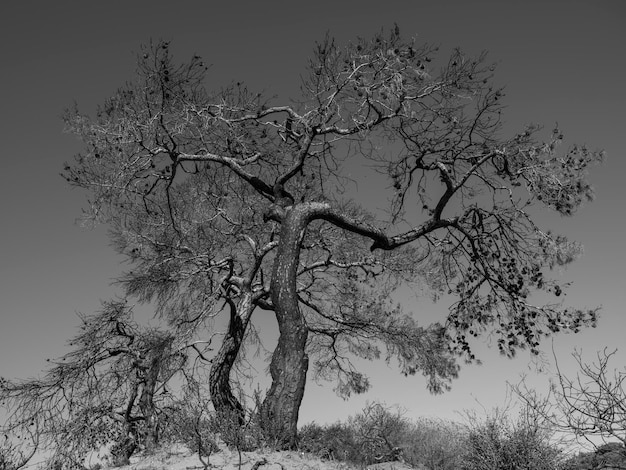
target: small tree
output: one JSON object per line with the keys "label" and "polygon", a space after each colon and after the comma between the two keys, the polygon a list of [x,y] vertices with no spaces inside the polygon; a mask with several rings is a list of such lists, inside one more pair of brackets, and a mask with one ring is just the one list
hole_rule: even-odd
{"label": "small tree", "polygon": [[[353,366],[350,357],[378,358],[384,348],[388,359],[395,358],[404,374],[424,373],[433,392],[445,390],[458,371],[457,357],[475,361],[470,341],[488,331],[496,334],[499,351],[510,356],[523,347],[536,353],[542,338],[565,329],[574,331],[595,321],[595,310],[565,309],[559,304],[533,305],[530,291],[543,290],[559,298],[566,287],[549,278],[548,269],[574,260],[580,247],[535,225],[531,208],[539,203],[567,217],[593,193],[585,178],[586,169],[603,155],[578,145],[560,152],[563,136],[558,126],[542,140],[536,125],[505,136],[501,124],[503,90],[492,84],[494,68],[484,54],[474,58],[456,50],[435,67],[436,48],[402,37],[396,28],[340,47],[330,37],[318,44],[302,79],[300,96],[289,104],[276,103],[238,83],[216,92],[205,89],[206,68],[199,56],[176,66],[165,41],[149,46],[140,57],[137,79],[122,88],[90,118],[73,108],[65,115],[66,128],[84,141],[84,150],[64,171],[68,183],[90,191],[90,218],[110,225],[117,250],[127,256],[135,268],[122,279],[128,295],[157,302],[158,312],[168,318],[176,330],[203,332],[210,320],[227,306],[228,325],[209,377],[214,407],[243,414],[228,380],[248,334],[251,315],[257,310],[271,310],[278,324],[279,339],[270,364],[272,382],[260,411],[269,436],[287,448],[296,444],[296,425],[311,356],[317,376],[337,379],[339,393],[363,392],[368,386],[367,377]],[[445,320],[424,326],[388,300],[398,285],[422,281],[438,292],[456,297]],[[378,201],[390,201],[383,214],[344,197],[346,185],[355,177],[351,169],[372,166],[390,180]]]}
{"label": "small tree", "polygon": [[514,387],[517,394],[525,403],[562,432],[578,440],[582,439],[595,446],[599,439],[616,439],[626,446],[626,391],[623,384],[626,379],[626,369],[610,369],[610,361],[617,351],[610,351],[606,348],[598,353],[594,362],[584,362],[581,351],[575,351],[571,354],[578,366],[578,371],[575,377],[569,377],[562,372],[555,355],[556,379],[552,382],[547,396],[541,396],[533,389],[529,389],[523,382]]}
{"label": "small tree", "polygon": [[72,350],[54,363],[42,378],[19,381],[1,380],[0,385],[0,400],[10,416],[1,430],[6,433],[21,434],[28,433],[33,436],[33,449],[51,452],[50,460],[65,468],[81,468],[88,453],[110,444],[115,462],[124,463],[140,445],[151,451],[159,442],[159,412],[168,395],[163,393],[167,385],[184,363],[186,357],[174,347],[173,336],[158,330],[141,328],[132,321],[132,309],[122,300],[104,303],[103,310],[92,316],[81,315],[80,332],[68,343]]}

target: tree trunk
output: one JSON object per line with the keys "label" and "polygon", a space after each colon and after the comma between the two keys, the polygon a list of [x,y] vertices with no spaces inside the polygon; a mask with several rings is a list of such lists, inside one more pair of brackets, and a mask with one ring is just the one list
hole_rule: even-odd
{"label": "tree trunk", "polygon": [[131,456],[132,456],[138,447],[137,442],[138,440],[137,435],[136,422],[126,424],[126,435],[113,445],[110,450],[113,466],[117,467],[122,466],[129,465]]}
{"label": "tree trunk", "polygon": [[298,414],[304,392],[308,363],[306,348],[308,332],[304,317],[300,311],[296,288],[296,278],[301,245],[310,217],[306,205],[298,205],[289,209],[283,218],[279,246],[273,269],[271,285],[271,294],[280,333],[277,346],[273,354],[270,366],[272,384],[263,402],[261,411],[262,425],[267,436],[280,448],[293,448],[296,444]]}
{"label": "tree trunk", "polygon": [[154,403],[154,394],[156,387],[163,358],[161,349],[157,345],[157,350],[152,352],[145,373],[142,385],[142,390],[139,399],[138,404],[145,422],[145,434],[144,441],[145,449],[149,452],[154,451],[158,446],[159,439],[158,430],[158,419]]}
{"label": "tree trunk", "polygon": [[242,344],[245,332],[253,307],[251,295],[247,292],[237,306],[231,303],[229,326],[221,346],[212,363],[209,376],[209,388],[211,396],[211,400],[217,415],[229,419],[236,419],[240,424],[244,423],[245,417],[244,408],[232,392],[230,380],[230,374]]}

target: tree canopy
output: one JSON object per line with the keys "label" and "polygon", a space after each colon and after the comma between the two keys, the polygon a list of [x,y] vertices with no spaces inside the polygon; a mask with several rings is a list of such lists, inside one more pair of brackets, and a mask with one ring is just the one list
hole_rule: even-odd
{"label": "tree canopy", "polygon": [[[501,121],[503,90],[491,85],[494,69],[484,54],[472,59],[457,49],[436,71],[433,61],[437,48],[403,39],[397,29],[340,47],[330,37],[317,45],[294,104],[280,105],[238,83],[216,92],[206,89],[207,69],[197,55],[182,65],[175,64],[166,41],[151,45],[139,59],[138,80],[120,89],[91,119],[75,110],[67,113],[66,126],[84,141],[85,150],[66,170],[67,181],[91,192],[90,217],[110,224],[117,250],[127,255],[137,268],[121,279],[129,295],[158,302],[159,313],[168,317],[177,328],[198,328],[227,303],[232,318],[222,347],[225,359],[214,363],[213,377],[221,377],[220,391],[212,390],[233,408],[241,408],[227,388],[229,369],[246,334],[250,316],[257,307],[274,311],[281,335],[270,365],[273,382],[265,401],[265,415],[281,429],[296,417],[311,353],[321,374],[337,372],[340,393],[366,390],[367,379],[351,365],[347,352],[370,359],[379,355],[377,344],[384,344],[405,373],[425,372],[433,391],[440,391],[456,373],[456,354],[473,361],[469,338],[494,329],[500,351],[511,356],[521,346],[536,352],[542,335],[595,322],[595,311],[567,310],[556,304],[535,306],[528,299],[532,288],[560,295],[564,287],[546,276],[547,269],[573,261],[579,246],[534,225],[529,208],[538,202],[568,216],[592,194],[584,169],[602,156],[577,145],[561,153],[562,132],[556,127],[545,142],[535,139],[539,129],[533,125],[510,137],[503,136]],[[457,296],[446,320],[424,327],[388,300],[398,282],[426,279],[432,287]],[[350,169],[370,165],[389,176],[387,218],[343,196]]]}
{"label": "tree canopy", "polygon": [[[298,412],[309,367],[316,377],[335,380],[338,393],[344,396],[368,390],[367,376],[354,365],[353,358],[394,360],[403,374],[425,374],[431,392],[445,391],[458,373],[459,360],[476,361],[471,340],[486,334],[495,335],[499,352],[512,357],[519,348],[536,353],[542,339],[561,330],[575,331],[596,321],[596,310],[567,309],[558,300],[566,286],[549,276],[550,269],[573,262],[580,250],[579,245],[540,227],[533,220],[533,206],[541,205],[567,217],[594,194],[586,179],[587,168],[601,159],[603,153],[575,145],[562,150],[563,135],[558,126],[544,136],[541,126],[531,125],[510,135],[502,125],[504,90],[494,84],[495,67],[484,53],[474,58],[457,49],[441,60],[435,47],[402,37],[397,27],[341,46],[329,37],[317,44],[301,81],[301,93],[286,103],[254,91],[239,81],[217,91],[209,88],[210,73],[199,56],[175,63],[168,42],[149,43],[139,55],[136,78],[123,86],[90,117],[71,107],[64,116],[67,131],[81,138],[84,150],[65,166],[63,175],[70,184],[89,192],[86,220],[108,224],[115,250],[127,257],[133,268],[118,279],[128,297],[155,304],[157,314],[168,321],[170,332],[181,344],[215,336],[213,320],[222,313],[229,319],[210,367],[209,387],[215,411],[244,417],[244,407],[232,390],[232,374],[245,344],[256,339],[250,318],[258,311],[270,312],[278,322],[279,338],[270,363],[272,382],[259,413],[267,434],[281,446],[295,446]],[[422,288],[453,299],[447,316],[434,324],[424,324],[419,315],[394,301],[394,293],[399,287]],[[366,205],[355,188],[377,191],[376,208]],[[552,302],[538,304],[532,294],[538,290],[557,298]]]}

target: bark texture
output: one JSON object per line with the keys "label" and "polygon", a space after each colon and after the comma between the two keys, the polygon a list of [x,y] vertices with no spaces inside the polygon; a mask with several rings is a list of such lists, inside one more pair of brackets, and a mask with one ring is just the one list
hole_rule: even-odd
{"label": "bark texture", "polygon": [[270,370],[272,383],[261,408],[262,422],[266,434],[280,449],[292,448],[296,446],[298,413],[304,392],[309,359],[306,350],[308,332],[305,320],[300,309],[296,288],[296,277],[302,240],[312,214],[307,205],[296,205],[287,209],[282,220],[280,242],[272,273],[271,294],[279,329],[279,341],[271,359]]}
{"label": "bark texture", "polygon": [[209,377],[209,386],[212,403],[216,412],[219,416],[236,419],[242,425],[246,416],[241,402],[233,395],[230,379],[231,372],[242,344],[247,324],[253,307],[249,295],[245,295],[238,307],[231,303],[230,319],[228,329],[221,346],[216,356],[213,360]]}
{"label": "bark texture", "polygon": [[145,422],[145,432],[144,443],[146,450],[150,452],[158,447],[159,437],[158,421],[154,401],[154,395],[163,359],[161,355],[161,351],[157,351],[150,359],[146,370],[142,386],[142,391],[139,398],[138,404]]}

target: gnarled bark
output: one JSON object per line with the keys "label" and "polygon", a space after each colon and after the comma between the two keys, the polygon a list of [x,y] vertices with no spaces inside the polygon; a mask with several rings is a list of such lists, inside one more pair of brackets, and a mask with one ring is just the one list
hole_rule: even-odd
{"label": "gnarled bark", "polygon": [[234,303],[230,303],[230,317],[228,329],[217,354],[213,360],[209,377],[209,387],[212,403],[217,414],[226,417],[235,417],[241,425],[244,421],[245,415],[243,406],[233,394],[230,381],[230,374],[242,344],[245,333],[253,308],[250,295],[245,294],[237,307]]}
{"label": "gnarled bark", "polygon": [[266,435],[280,448],[292,448],[296,445],[298,412],[303,397],[308,367],[308,357],[306,347],[308,332],[303,314],[300,310],[296,288],[296,277],[301,245],[311,213],[307,205],[298,205],[288,209],[282,219],[280,242],[272,273],[271,294],[279,329],[280,336],[270,364],[272,383],[263,403],[261,412],[263,425]]}

